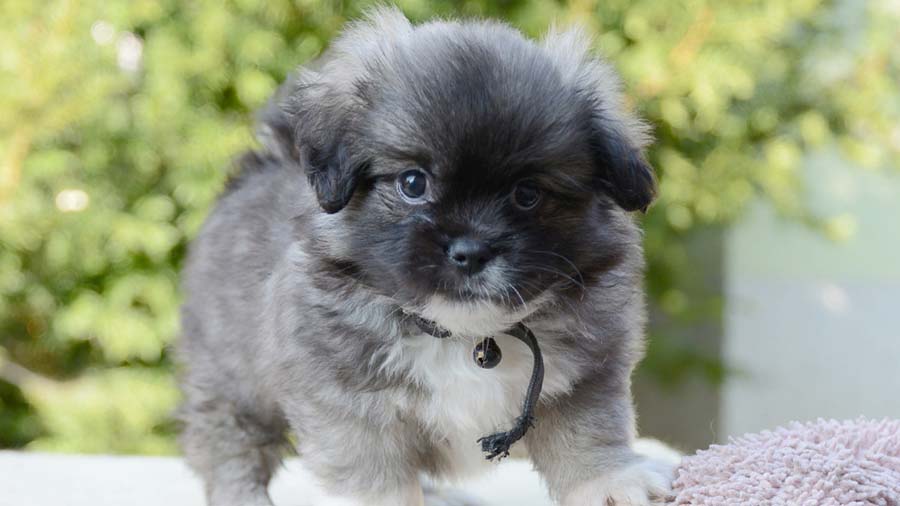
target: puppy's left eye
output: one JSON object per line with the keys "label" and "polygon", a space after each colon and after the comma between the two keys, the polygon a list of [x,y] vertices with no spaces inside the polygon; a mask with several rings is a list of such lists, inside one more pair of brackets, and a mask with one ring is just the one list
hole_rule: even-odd
{"label": "puppy's left eye", "polygon": [[542,193],[540,189],[533,181],[526,180],[518,183],[514,189],[512,195],[512,199],[515,206],[522,210],[530,210],[536,207],[541,199]]}

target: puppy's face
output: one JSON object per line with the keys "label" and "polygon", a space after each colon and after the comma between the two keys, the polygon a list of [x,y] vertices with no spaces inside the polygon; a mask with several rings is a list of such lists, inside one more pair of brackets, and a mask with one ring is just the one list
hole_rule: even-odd
{"label": "puppy's face", "polygon": [[588,133],[579,127],[590,119],[573,109],[564,111],[551,102],[557,83],[550,80],[533,83],[532,89],[515,89],[514,80],[528,78],[526,69],[510,68],[510,75],[484,79],[482,72],[494,62],[473,58],[465,72],[455,72],[439,65],[427,70],[428,77],[415,86],[435,90],[425,102],[391,88],[380,92],[367,116],[365,150],[369,153],[365,183],[347,211],[353,213],[352,250],[357,261],[391,293],[398,293],[402,300],[422,304],[434,296],[449,302],[483,301],[512,308],[523,306],[552,287],[571,288],[583,282],[579,276],[598,258],[595,234],[602,212],[593,185]]}
{"label": "puppy's face", "polygon": [[[552,46],[541,47],[500,26],[436,24],[413,28],[399,19],[379,20],[338,41],[335,60],[327,60],[321,71],[287,93],[290,112],[279,120],[291,129],[285,135],[298,162],[305,168],[325,212],[341,214],[345,246],[342,250],[366,282],[405,305],[424,309],[426,316],[446,320],[456,307],[493,308],[492,317],[516,314],[554,296],[576,294],[597,275],[613,267],[626,251],[623,212],[645,208],[653,197],[653,176],[628,128],[632,128],[614,112],[615,82],[598,82],[605,68],[582,69],[565,67]],[[403,32],[387,38],[384,30]],[[591,65],[587,59],[568,66]]]}

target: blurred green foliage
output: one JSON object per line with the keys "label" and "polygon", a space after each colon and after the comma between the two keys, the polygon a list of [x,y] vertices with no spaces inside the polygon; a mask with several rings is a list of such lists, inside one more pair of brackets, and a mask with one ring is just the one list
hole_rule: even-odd
{"label": "blurred green foliage", "polygon": [[[224,182],[232,156],[252,145],[252,115],[290,70],[317,55],[348,17],[357,16],[369,2],[314,0],[132,0],[4,0],[0,20],[0,446],[69,451],[165,453],[175,450],[170,412],[177,401],[170,347],[178,332],[178,270],[186,248]],[[825,143],[835,143],[863,167],[896,165],[900,143],[898,80],[900,76],[900,7],[896,0],[826,3],[815,0],[549,1],[505,0],[438,1],[406,0],[399,5],[415,21],[438,15],[497,16],[538,37],[552,23],[580,23],[596,34],[598,48],[622,71],[632,103],[651,121],[659,138],[650,155],[661,176],[660,199],[645,219],[651,302],[669,321],[715,318],[716,300],[692,297],[692,266],[682,242],[695,230],[736,219],[751,199],[760,197],[838,239],[847,234],[840,218],[806,216],[797,170],[805,153]],[[685,349],[661,333],[648,361],[651,376],[671,381],[694,371],[713,380],[721,377],[721,367],[697,350]]]}

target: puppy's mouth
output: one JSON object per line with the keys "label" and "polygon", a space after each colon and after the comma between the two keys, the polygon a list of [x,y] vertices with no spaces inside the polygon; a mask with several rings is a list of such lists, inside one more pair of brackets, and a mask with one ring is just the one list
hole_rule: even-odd
{"label": "puppy's mouth", "polygon": [[439,324],[446,329],[467,335],[486,335],[501,331],[522,320],[542,307],[552,296],[539,280],[530,278],[520,279],[523,274],[520,269],[516,269],[503,258],[496,258],[477,273],[462,273],[457,270],[436,267],[431,263],[432,269],[422,269],[416,284],[420,289],[415,302],[410,301],[410,311]]}
{"label": "puppy's mouth", "polygon": [[502,263],[498,262],[498,265],[489,267],[474,275],[460,275],[456,273],[438,279],[434,285],[433,295],[439,296],[447,300],[457,302],[482,302],[489,303],[515,310],[527,305],[532,294],[516,282]]}
{"label": "puppy's mouth", "polygon": [[537,298],[550,287],[539,273],[516,265],[506,251],[498,249],[485,254],[473,247],[461,253],[451,248],[423,252],[409,257],[406,271],[401,267],[396,273],[406,278],[405,286],[412,288],[412,296],[408,301],[420,305],[433,296],[454,304],[480,303],[489,304],[504,311],[517,312],[530,305],[532,300]]}
{"label": "puppy's mouth", "polygon": [[491,302],[499,304],[505,302],[505,297],[501,294],[487,291],[480,289],[463,288],[454,289],[448,288],[442,288],[434,290],[434,295],[441,296],[449,300],[457,302]]}

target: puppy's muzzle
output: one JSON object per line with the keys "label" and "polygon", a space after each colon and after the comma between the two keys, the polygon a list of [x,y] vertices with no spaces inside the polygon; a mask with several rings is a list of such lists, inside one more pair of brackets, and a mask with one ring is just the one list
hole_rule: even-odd
{"label": "puppy's muzzle", "polygon": [[448,262],[462,272],[468,275],[473,275],[483,270],[494,256],[494,254],[487,242],[478,239],[467,237],[463,237],[452,240],[447,247],[446,252]]}

